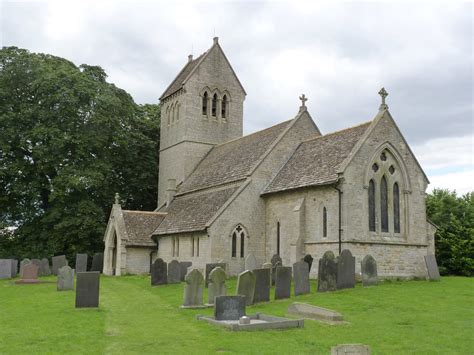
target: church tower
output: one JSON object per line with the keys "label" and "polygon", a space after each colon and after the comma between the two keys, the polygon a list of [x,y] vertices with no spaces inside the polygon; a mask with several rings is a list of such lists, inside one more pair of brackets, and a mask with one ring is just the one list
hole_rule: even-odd
{"label": "church tower", "polygon": [[161,129],[158,195],[158,207],[162,207],[174,193],[176,187],[187,178],[201,160],[213,146],[242,136],[243,114],[243,103],[246,93],[219,44],[216,36],[212,47],[196,59],[189,55],[187,63],[168,87],[160,98],[161,110]]}

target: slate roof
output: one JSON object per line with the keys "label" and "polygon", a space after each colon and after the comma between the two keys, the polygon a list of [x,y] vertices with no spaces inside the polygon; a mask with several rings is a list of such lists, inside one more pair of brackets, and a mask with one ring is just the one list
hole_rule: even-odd
{"label": "slate roof", "polygon": [[156,243],[151,239],[151,235],[165,217],[165,213],[154,212],[138,211],[122,210],[125,227],[128,237],[127,246],[156,246]]}
{"label": "slate roof", "polygon": [[153,234],[157,235],[179,233],[205,230],[206,224],[229,199],[239,186],[234,185],[224,189],[211,191],[203,193],[196,193],[175,198],[166,211],[167,215],[163,221],[158,227]]}
{"label": "slate roof", "polygon": [[350,153],[370,125],[371,121],[357,126],[321,136],[302,142],[287,162],[261,194],[266,194],[294,189],[303,187],[330,184],[337,181],[338,176],[337,172],[341,164]]}
{"label": "slate roof", "polygon": [[216,186],[244,179],[251,172],[253,167],[258,163],[263,155],[288,126],[292,120],[289,120],[271,127],[237,139],[213,147],[188,178],[183,183],[179,189],[178,194],[179,195],[193,191]]}

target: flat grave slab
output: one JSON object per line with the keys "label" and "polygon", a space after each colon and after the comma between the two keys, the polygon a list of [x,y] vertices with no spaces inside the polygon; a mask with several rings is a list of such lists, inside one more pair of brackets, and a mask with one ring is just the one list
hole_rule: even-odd
{"label": "flat grave slab", "polygon": [[291,319],[258,313],[254,315],[247,315],[250,321],[248,324],[244,324],[239,320],[224,320],[220,321],[211,316],[197,316],[198,320],[206,321],[211,324],[218,326],[223,327],[232,331],[245,331],[268,330],[280,329],[303,328],[304,326],[304,319]]}
{"label": "flat grave slab", "polygon": [[360,344],[340,344],[331,348],[331,355],[344,355],[348,354],[355,355],[369,355],[371,354],[371,350],[369,346],[368,345]]}
{"label": "flat grave slab", "polygon": [[341,324],[348,323],[343,321],[343,316],[339,313],[328,309],[299,302],[295,302],[289,306],[287,312],[288,314],[320,321],[330,324]]}

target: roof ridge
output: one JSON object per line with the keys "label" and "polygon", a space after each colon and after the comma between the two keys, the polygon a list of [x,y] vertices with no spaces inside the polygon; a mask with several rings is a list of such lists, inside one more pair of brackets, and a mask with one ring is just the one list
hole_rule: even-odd
{"label": "roof ridge", "polygon": [[362,126],[365,125],[372,123],[372,121],[367,121],[353,126],[342,129],[322,135],[304,140],[301,142],[303,143],[315,140],[321,138],[323,138],[347,131],[351,129],[357,128]]}
{"label": "roof ridge", "polygon": [[166,215],[166,213],[161,212],[149,211],[131,210],[123,210],[122,208],[122,212],[141,214],[145,214],[162,215]]}

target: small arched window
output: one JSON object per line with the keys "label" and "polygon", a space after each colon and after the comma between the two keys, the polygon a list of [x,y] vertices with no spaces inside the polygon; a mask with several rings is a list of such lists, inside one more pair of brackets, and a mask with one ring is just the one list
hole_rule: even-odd
{"label": "small arched window", "polygon": [[[237,257],[237,254],[239,254],[241,258],[243,258],[245,254],[245,243],[246,231],[239,223],[232,232],[231,237],[232,241],[230,242],[232,243],[231,248],[231,256],[233,257]],[[237,248],[239,244],[238,243],[238,238],[240,238],[240,252],[238,253]]]}
{"label": "small arched window", "polygon": [[396,233],[400,233],[400,204],[399,187],[397,182],[395,182],[393,186],[393,202],[394,222],[394,232]]}
{"label": "small arched window", "polygon": [[369,231],[376,231],[375,207],[375,184],[373,179],[369,180],[368,199],[369,220]]}
{"label": "small arched window", "polygon": [[203,96],[202,101],[202,115],[207,115],[208,113],[208,95],[207,91],[206,91]]}
{"label": "small arched window", "polygon": [[243,258],[244,256],[245,240],[244,241],[245,234],[242,232],[240,236],[240,257]]}
{"label": "small arched window", "polygon": [[280,231],[280,222],[277,222],[277,255],[280,255],[280,236],[281,238]]}
{"label": "small arched window", "polygon": [[215,117],[216,117],[217,113],[217,94],[215,94],[213,95],[212,104],[212,116]]}
{"label": "small arched window", "polygon": [[234,257],[236,257],[237,249],[237,232],[234,231],[232,234],[232,252],[231,256]]}
{"label": "small arched window", "polygon": [[227,118],[228,102],[227,95],[224,95],[222,101],[221,114],[222,118]]}
{"label": "small arched window", "polygon": [[387,188],[387,182],[384,174],[381,179],[380,188],[380,206],[381,217],[380,215],[381,221],[381,231],[384,232],[388,232],[388,201],[387,197],[388,193]]}
{"label": "small arched window", "polygon": [[327,211],[326,207],[323,207],[323,237],[326,238],[327,236]]}

